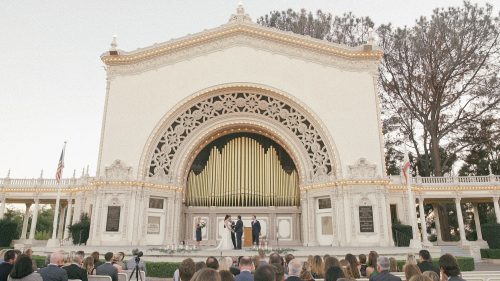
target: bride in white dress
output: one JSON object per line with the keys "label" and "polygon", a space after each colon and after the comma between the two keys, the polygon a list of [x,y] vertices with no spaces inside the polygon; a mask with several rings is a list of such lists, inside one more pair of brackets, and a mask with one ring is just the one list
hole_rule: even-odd
{"label": "bride in white dress", "polygon": [[231,217],[230,215],[226,215],[224,221],[224,230],[221,234],[222,238],[218,245],[215,249],[225,250],[229,250],[233,249],[232,240],[231,241],[232,224]]}

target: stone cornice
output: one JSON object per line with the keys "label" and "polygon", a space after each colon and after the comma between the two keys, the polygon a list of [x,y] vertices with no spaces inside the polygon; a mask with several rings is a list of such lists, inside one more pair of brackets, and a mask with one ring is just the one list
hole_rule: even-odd
{"label": "stone cornice", "polygon": [[354,48],[309,37],[262,26],[254,23],[244,22],[230,22],[219,27],[165,42],[148,47],[139,49],[129,52],[119,51],[115,54],[105,53],[101,56],[102,61],[108,66],[124,65],[136,63],[158,57],[172,54],[184,50],[198,47],[201,45],[211,44],[233,37],[243,37],[250,38],[254,40],[262,40],[314,52],[334,57],[343,58],[349,60],[373,60],[378,62],[384,53],[377,48],[373,49],[371,45],[362,46]]}

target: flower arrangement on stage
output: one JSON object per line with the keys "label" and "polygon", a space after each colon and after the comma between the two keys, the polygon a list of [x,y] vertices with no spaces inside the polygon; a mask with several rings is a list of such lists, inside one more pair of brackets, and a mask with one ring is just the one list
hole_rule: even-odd
{"label": "flower arrangement on stage", "polygon": [[172,244],[162,248],[152,248],[147,251],[149,251],[153,252],[154,251],[163,253],[168,254],[184,253],[188,253],[200,251],[200,249],[195,247],[194,245],[190,246],[191,245],[176,245]]}
{"label": "flower arrangement on stage", "polygon": [[272,253],[285,254],[295,251],[296,251],[295,249],[291,248],[278,248],[267,247],[263,248],[253,248],[247,250],[252,251],[258,252],[261,249],[267,254]]}

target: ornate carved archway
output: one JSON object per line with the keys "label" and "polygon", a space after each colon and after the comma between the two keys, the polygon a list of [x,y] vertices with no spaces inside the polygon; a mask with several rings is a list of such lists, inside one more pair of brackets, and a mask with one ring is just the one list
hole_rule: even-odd
{"label": "ornate carved archway", "polygon": [[199,140],[191,140],[196,136],[200,137],[200,131],[207,130],[217,122],[221,120],[238,120],[243,117],[247,120],[251,120],[255,123],[270,124],[289,136],[290,141],[294,142],[305,160],[307,167],[303,167],[301,182],[323,182],[331,179],[340,173],[340,166],[337,159],[333,142],[319,121],[312,112],[299,102],[276,90],[253,85],[227,85],[222,87],[207,89],[183,101],[180,106],[168,113],[159,124],[151,136],[142,159],[143,176],[165,178],[174,183],[185,180],[177,172],[181,167],[182,158],[187,158],[179,154],[187,143],[200,142]]}

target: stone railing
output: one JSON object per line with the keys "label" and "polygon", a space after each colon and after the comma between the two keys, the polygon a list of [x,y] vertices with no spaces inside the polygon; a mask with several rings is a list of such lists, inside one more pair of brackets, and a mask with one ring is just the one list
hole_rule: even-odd
{"label": "stone railing", "polygon": [[0,192],[2,188],[55,188],[53,187],[69,188],[74,187],[91,184],[89,183],[95,179],[92,177],[84,176],[80,178],[71,178],[61,179],[59,183],[57,183],[56,179],[35,178],[29,179],[2,178],[0,178]]}
{"label": "stone railing", "polygon": [[[421,177],[419,176],[411,178],[411,185],[443,185],[445,186],[450,184],[457,185],[465,185],[463,186],[472,185],[484,185],[494,183],[500,185],[500,175],[489,175],[485,176],[453,176],[431,177]],[[389,177],[393,184],[405,184],[404,176],[398,175],[391,175]]]}

